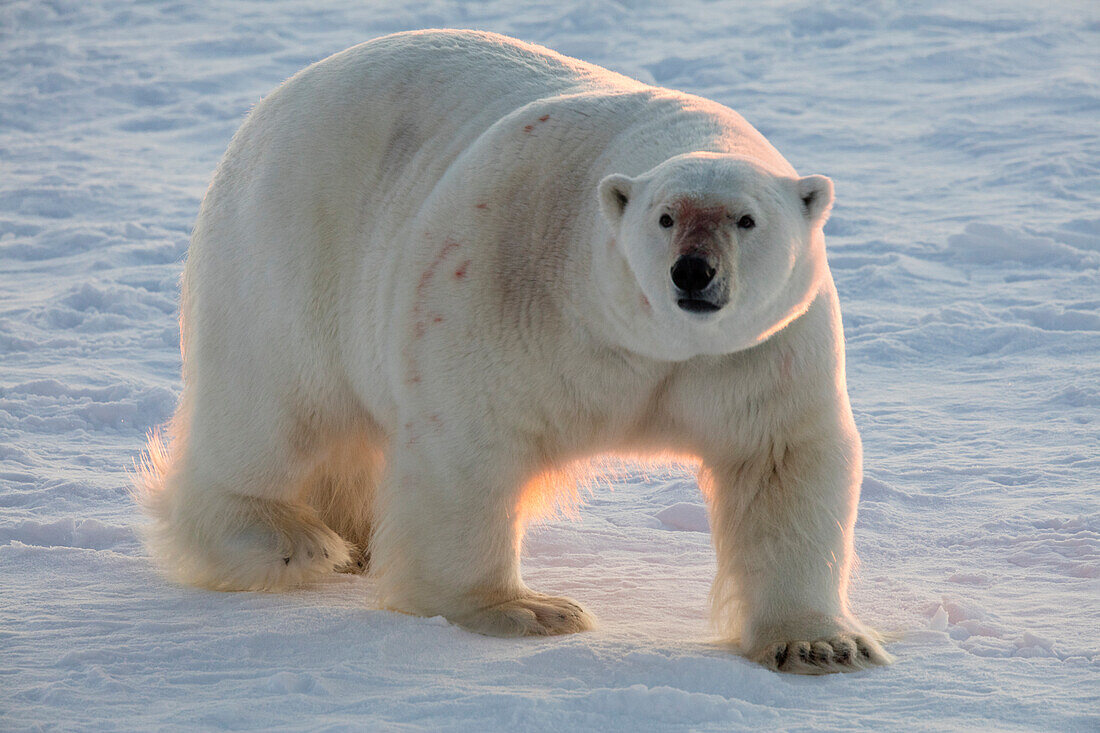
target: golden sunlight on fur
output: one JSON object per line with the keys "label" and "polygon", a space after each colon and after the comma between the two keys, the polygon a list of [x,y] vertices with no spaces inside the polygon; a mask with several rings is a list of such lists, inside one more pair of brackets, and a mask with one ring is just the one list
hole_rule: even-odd
{"label": "golden sunlight on fur", "polygon": [[613,490],[615,484],[626,479],[660,472],[677,471],[693,475],[697,474],[701,465],[698,457],[666,451],[647,453],[608,454],[575,460],[564,465],[547,470],[533,478],[525,485],[517,507],[517,519],[523,527],[558,517],[577,519],[585,494],[590,494],[599,489]]}

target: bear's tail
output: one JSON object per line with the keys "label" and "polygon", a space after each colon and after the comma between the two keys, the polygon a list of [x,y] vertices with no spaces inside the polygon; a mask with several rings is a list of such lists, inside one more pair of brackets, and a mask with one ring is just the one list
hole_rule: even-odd
{"label": "bear's tail", "polygon": [[[170,489],[171,477],[175,473],[174,456],[182,448],[180,437],[172,440],[159,428],[148,433],[146,449],[135,461],[131,492],[135,502],[146,516],[152,521],[140,527],[139,533],[146,550],[161,569],[175,580],[186,581],[189,574],[174,558],[179,558],[181,554],[176,551],[171,519],[175,513],[175,495]],[[169,427],[169,436],[173,432]]]}

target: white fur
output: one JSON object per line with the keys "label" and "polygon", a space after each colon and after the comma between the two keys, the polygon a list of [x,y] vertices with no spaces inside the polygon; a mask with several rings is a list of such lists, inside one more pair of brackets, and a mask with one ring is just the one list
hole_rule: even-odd
{"label": "white fur", "polygon": [[[551,634],[589,629],[594,619],[572,600],[534,594],[521,581],[519,555],[524,519],[561,484],[540,478],[572,461],[599,453],[671,451],[700,457],[720,567],[712,599],[722,631],[751,657],[783,671],[829,672],[889,661],[876,639],[848,612],[846,595],[861,467],[860,445],[846,394],[840,317],[820,231],[832,202],[832,184],[822,176],[801,177],[739,114],[708,100],[643,84],[538,47],[484,32],[426,31],[394,35],[346,50],[297,74],[257,106],[231,144],[204,199],[183,277],[182,314],[185,389],[164,451],[154,439],[141,485],[153,520],[149,547],[176,578],[219,589],[280,589],[369,561],[387,607],[421,615],[441,614],[469,628],[490,634]],[[697,249],[718,262],[723,306],[699,315],[679,308],[669,272],[679,252]],[[671,229],[657,223],[669,211],[679,219]],[[756,226],[737,225],[749,213]]]}

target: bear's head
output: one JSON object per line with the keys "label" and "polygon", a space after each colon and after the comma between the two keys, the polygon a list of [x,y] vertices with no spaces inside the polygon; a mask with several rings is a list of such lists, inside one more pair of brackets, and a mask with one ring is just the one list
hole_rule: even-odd
{"label": "bear's head", "polygon": [[602,288],[609,298],[602,303],[623,346],[652,358],[682,360],[701,354],[729,354],[759,344],[805,312],[821,287],[827,270],[822,229],[833,201],[833,183],[825,176],[790,177],[774,174],[752,159],[732,155],[698,152],[673,157],[636,178],[613,173],[598,183],[599,205],[612,230],[607,259],[593,264],[609,271],[593,274],[611,281]]}

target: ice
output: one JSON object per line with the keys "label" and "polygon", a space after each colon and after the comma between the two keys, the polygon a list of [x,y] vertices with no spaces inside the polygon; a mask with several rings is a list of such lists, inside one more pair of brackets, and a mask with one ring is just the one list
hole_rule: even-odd
{"label": "ice", "polygon": [[[702,730],[1100,730],[1100,146],[1100,5],[1094,3],[814,2],[491,2],[375,3],[318,2],[120,3],[103,0],[13,0],[0,5],[0,677],[0,730]],[[764,132],[801,172],[832,176],[839,198],[826,232],[848,343],[848,384],[866,455],[851,604],[865,621],[891,635],[895,666],[845,676],[790,680],[756,667],[715,642],[704,618],[714,562],[702,495],[684,470],[626,467],[595,483],[577,520],[555,519],[535,528],[525,542],[524,577],[538,590],[576,596],[600,617],[600,630],[571,638],[506,640],[469,635],[440,619],[418,619],[380,610],[370,578],[341,576],[288,594],[219,594],[171,585],[158,575],[141,548],[129,474],[147,432],[170,417],[179,394],[177,288],[189,232],[218,159],[251,105],[298,69],[355,43],[394,31],[439,26],[477,27],[518,36],[641,78],[708,96],[733,107]]]}

